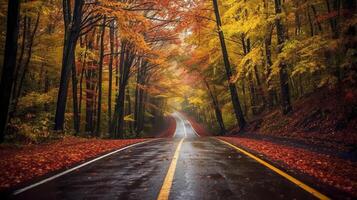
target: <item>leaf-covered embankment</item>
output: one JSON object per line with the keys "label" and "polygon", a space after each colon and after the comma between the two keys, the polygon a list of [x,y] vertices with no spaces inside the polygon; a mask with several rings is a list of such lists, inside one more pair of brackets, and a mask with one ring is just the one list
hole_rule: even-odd
{"label": "leaf-covered embankment", "polygon": [[0,147],[0,164],[1,168],[0,173],[0,190],[15,187],[23,183],[45,175],[52,172],[68,168],[79,163],[102,154],[136,143],[144,141],[145,139],[110,140],[96,139],[89,139],[73,137],[66,137],[61,140],[52,143],[39,145],[28,145],[20,147],[8,146],[4,145]]}
{"label": "leaf-covered embankment", "polygon": [[[245,131],[248,134],[252,133],[266,137],[279,138],[286,139],[312,146],[317,146],[321,148],[333,150],[340,154],[345,153],[356,154],[357,138],[357,91],[350,91],[344,92],[322,88],[320,90],[305,96],[294,102],[293,107],[294,112],[287,115],[282,115],[279,109],[275,109],[264,113],[250,121]],[[236,134],[238,129],[234,129],[228,134]]]}
{"label": "leaf-covered embankment", "polygon": [[165,118],[165,121],[164,126],[161,131],[160,133],[159,131],[158,137],[169,138],[173,137],[174,134],[176,129],[176,122],[174,118],[170,115]]}

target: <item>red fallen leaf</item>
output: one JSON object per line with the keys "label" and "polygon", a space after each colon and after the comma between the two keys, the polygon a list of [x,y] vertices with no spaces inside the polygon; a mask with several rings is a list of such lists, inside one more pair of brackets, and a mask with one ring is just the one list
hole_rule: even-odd
{"label": "red fallen leaf", "polygon": [[77,163],[104,153],[138,142],[144,141],[144,139],[114,140],[90,139],[71,137],[67,137],[62,140],[50,144],[38,145],[30,145],[19,148],[13,148],[9,147],[7,148],[1,147],[0,156],[0,165],[2,170],[0,170],[0,190],[7,188],[12,187],[29,180],[63,168],[69,168]]}

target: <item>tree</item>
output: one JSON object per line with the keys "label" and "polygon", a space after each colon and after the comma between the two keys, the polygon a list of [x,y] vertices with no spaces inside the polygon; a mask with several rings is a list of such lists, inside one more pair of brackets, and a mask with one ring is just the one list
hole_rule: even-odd
{"label": "tree", "polygon": [[[288,79],[287,65],[283,62],[282,61],[279,65],[279,74],[280,86],[281,102],[282,110],[283,114],[286,114],[292,111],[292,109],[290,99],[290,95]],[[285,34],[284,27],[282,23],[280,18],[278,17],[275,21],[277,37],[278,47],[278,52],[279,54],[282,50],[285,40]],[[275,0],[275,11],[276,15],[278,15],[282,13],[282,7],[281,0]]]}
{"label": "tree", "polygon": [[98,114],[96,128],[96,132],[97,136],[100,136],[100,128],[101,116],[102,98],[102,84],[103,68],[104,50],[104,42],[106,23],[106,16],[104,16],[103,20],[101,33],[100,38],[100,44],[99,63],[98,82],[98,99],[97,112]]}
{"label": "tree", "polygon": [[65,35],[63,53],[62,65],[60,85],[57,100],[57,104],[56,109],[54,130],[61,131],[63,130],[64,120],[66,107],[68,87],[69,80],[69,75],[73,65],[75,64],[74,59],[75,53],[75,49],[80,32],[82,19],[82,14],[83,10],[84,0],[75,0],[74,3],[73,13],[71,13],[71,5],[70,7],[71,2],[68,0],[63,0],[63,11],[65,26]]}
{"label": "tree", "polygon": [[109,72],[108,89],[108,132],[110,132],[110,128],[112,120],[112,94],[113,86],[112,88],[113,78],[113,71],[114,47],[114,43],[115,31],[114,22],[113,20],[110,24],[109,43],[110,41],[110,55],[108,67]]}
{"label": "tree", "polygon": [[236,87],[234,83],[232,83],[232,73],[228,56],[228,51],[227,53],[226,45],[223,32],[221,28],[222,26],[217,0],[213,0],[214,13],[215,13],[218,32],[219,37],[220,41],[223,59],[227,77],[228,85],[229,83],[229,88],[231,95],[232,102],[234,109],[234,111],[238,125],[242,130],[246,124],[245,120],[241,107],[240,102],[238,96]]}
{"label": "tree", "polygon": [[16,63],[17,46],[19,27],[19,20],[20,0],[12,0],[8,2],[7,28],[6,36],[6,40],[4,57],[4,61],[1,78],[0,89],[1,98],[0,99],[1,110],[0,117],[0,142],[3,142],[5,134],[6,127],[8,120],[9,105],[10,105],[12,87],[16,78],[14,75]]}

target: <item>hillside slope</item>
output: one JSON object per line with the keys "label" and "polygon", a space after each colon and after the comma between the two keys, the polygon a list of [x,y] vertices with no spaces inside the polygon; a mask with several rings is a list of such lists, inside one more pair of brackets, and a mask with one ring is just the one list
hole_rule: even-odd
{"label": "hillside slope", "polygon": [[[357,147],[357,91],[339,92],[326,89],[322,89],[314,93],[304,97],[294,102],[293,107],[293,113],[286,115],[282,115],[278,107],[273,110],[262,114],[251,121],[244,131],[248,135],[250,134],[259,137],[264,137],[280,139],[287,139],[293,141],[302,142],[314,146],[319,146],[336,150],[343,152],[351,152],[355,154]],[[238,129],[236,128],[229,132],[230,135],[238,133]]]}

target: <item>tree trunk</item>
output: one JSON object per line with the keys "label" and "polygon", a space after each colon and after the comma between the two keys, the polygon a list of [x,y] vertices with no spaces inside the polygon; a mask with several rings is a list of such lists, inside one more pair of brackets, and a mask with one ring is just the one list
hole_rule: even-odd
{"label": "tree trunk", "polygon": [[217,98],[213,93],[209,85],[209,84],[205,78],[204,80],[203,80],[206,86],[211,98],[212,104],[214,108],[216,119],[218,124],[220,128],[220,135],[224,135],[224,134],[226,131],[224,124],[221,110],[219,106],[219,104]]}
{"label": "tree trunk", "polygon": [[[265,75],[266,83],[268,91],[268,98],[267,102],[268,108],[272,108],[275,104],[275,102],[276,92],[274,87],[271,86],[273,85],[272,80],[271,74],[272,70],[271,67],[273,63],[272,64],[271,44],[273,31],[274,27],[273,25],[270,25],[266,27],[268,28],[267,33],[264,38],[265,59]],[[268,5],[268,1],[264,0],[264,6],[266,18],[267,19],[269,18]]]}
{"label": "tree trunk", "polygon": [[136,135],[137,137],[139,134],[139,129],[138,131],[139,121],[139,106],[140,108],[139,102],[141,86],[140,85],[141,75],[141,71],[142,63],[141,58],[138,65],[138,67],[136,81],[135,97],[134,110],[134,124]]}
{"label": "tree trunk", "polygon": [[[287,67],[285,63],[280,63],[279,66],[280,70],[279,71],[280,86],[281,94],[281,98],[282,114],[286,114],[292,111],[292,109],[290,101],[290,94],[288,80],[288,76]],[[285,41],[285,34],[284,27],[280,19],[279,18],[275,21],[277,32],[277,40],[279,48],[278,49],[278,53],[282,52],[283,45]],[[281,14],[282,10],[281,0],[275,0],[275,10],[276,14]]]}
{"label": "tree trunk", "polygon": [[224,63],[226,73],[229,86],[230,93],[235,115],[238,125],[241,129],[243,129],[246,123],[243,114],[238,96],[237,90],[235,85],[232,81],[231,83],[232,73],[227,50],[224,38],[223,30],[222,32],[221,28],[222,24],[221,22],[218,5],[217,0],[213,0],[213,3],[216,20],[218,31],[221,47]]}
{"label": "tree trunk", "polygon": [[312,9],[314,15],[314,19],[316,22],[319,32],[322,33],[323,32],[321,23],[319,22],[317,18],[318,16],[315,5],[311,5],[311,9]]}
{"label": "tree trunk", "polygon": [[[95,76],[94,61],[91,61],[89,65],[89,60],[88,62],[88,66],[86,69],[85,76],[86,82],[85,80],[86,86],[86,117],[85,132],[88,133],[92,133],[93,129],[93,114],[95,93],[94,89],[94,83],[93,83]],[[92,33],[91,32],[90,37],[88,41],[86,41],[87,48],[91,51],[93,50],[93,40],[95,33],[95,28]]]}
{"label": "tree trunk", "polygon": [[81,116],[82,111],[82,107],[83,93],[83,80],[86,70],[87,60],[86,62],[87,56],[87,44],[85,47],[85,50],[83,58],[82,64],[81,68],[82,67],[80,75],[79,88],[79,102],[78,106],[79,112],[79,124],[81,123],[81,119],[82,115]]}
{"label": "tree trunk", "polygon": [[[9,120],[11,120],[11,119],[16,112],[18,101],[20,97],[22,90],[23,85],[26,75],[28,72],[29,65],[32,57],[32,53],[33,43],[39,24],[40,18],[40,13],[38,13],[34,28],[32,32],[28,34],[29,38],[28,37],[27,52],[27,56],[24,64],[22,67],[22,61],[21,64],[18,64],[16,75],[16,79],[14,83],[12,97],[12,108],[10,111],[9,116]],[[27,28],[28,31],[30,31],[30,24]],[[20,78],[19,80],[17,79]]]}
{"label": "tree trunk", "polygon": [[[28,33],[27,29],[29,21],[28,17],[26,15],[26,10],[24,14],[25,15],[23,21],[23,28],[21,46],[20,52],[19,54],[17,64],[15,70],[15,76],[16,80],[12,89],[12,94],[14,94],[16,93],[17,85],[18,80],[17,82],[18,77],[20,77],[19,75],[23,60],[25,50],[27,43],[27,33]],[[12,97],[11,101],[15,100],[14,99],[15,95],[12,95]],[[27,2],[26,0],[25,2]],[[10,102],[12,103],[14,102]]]}
{"label": "tree trunk", "polygon": [[309,24],[310,30],[310,35],[311,37],[314,36],[314,28],[310,12],[310,9],[308,9],[306,10]]}
{"label": "tree trunk", "polygon": [[134,123],[136,135],[139,136],[140,133],[143,129],[144,101],[145,90],[141,87],[144,87],[147,73],[147,67],[148,63],[140,58],[138,71],[137,74],[137,84],[135,94],[135,112],[134,110],[135,125]]}
{"label": "tree trunk", "polygon": [[77,75],[75,61],[75,56],[73,56],[72,64],[72,68],[71,72],[72,76],[72,97],[73,103],[72,101],[73,111],[73,121],[74,125],[75,135],[78,135],[80,130],[79,117],[78,104],[78,100],[77,83]]}
{"label": "tree trunk", "polygon": [[125,92],[128,81],[130,70],[131,67],[135,57],[134,53],[132,49],[131,50],[132,46],[126,42],[122,42],[122,51],[121,60],[120,73],[120,77],[118,94],[116,100],[115,111],[113,117],[113,121],[111,127],[111,132],[114,131],[116,136],[114,137],[123,138],[123,130],[124,108]]}
{"label": "tree trunk", "polygon": [[16,65],[17,43],[18,39],[19,23],[20,0],[9,0],[8,3],[7,28],[5,48],[4,57],[4,61],[2,71],[0,88],[0,92],[1,96],[0,101],[1,110],[0,115],[0,142],[3,142],[5,134],[6,127],[8,119],[8,114],[11,97],[11,93],[14,82],[16,78],[14,75]]}
{"label": "tree trunk", "polygon": [[123,125],[124,109],[125,91],[125,87],[123,87],[120,83],[116,100],[115,111],[113,117],[114,124],[113,122],[112,125],[111,132],[115,132],[115,138],[122,138],[123,136]]}
{"label": "tree trunk", "polygon": [[[115,86],[116,90],[118,90],[119,82],[119,69],[121,60],[120,57],[123,54],[121,53],[118,55],[116,55],[115,73]],[[120,49],[120,43],[118,39],[116,41],[115,48],[116,50],[114,51],[118,52],[119,50],[122,51],[122,46]],[[118,35],[117,33],[116,35]]]}
{"label": "tree trunk", "polygon": [[[130,115],[132,112],[131,108],[131,104],[130,91],[128,87],[126,90],[127,109],[127,115]],[[133,133],[133,125],[132,121],[130,121],[128,122],[130,133]]]}
{"label": "tree trunk", "polygon": [[[63,50],[63,58],[62,63],[61,76],[59,90],[57,100],[55,118],[55,123],[54,130],[63,131],[64,120],[67,100],[67,96],[69,79],[69,74],[72,67],[75,51],[76,45],[80,31],[81,20],[82,16],[82,8],[85,0],[75,0],[74,4],[73,17],[73,22],[71,23],[71,27],[66,28],[65,38],[65,42]],[[64,13],[70,12],[69,11],[64,8]]]}
{"label": "tree trunk", "polygon": [[110,25],[110,31],[109,35],[110,45],[110,50],[109,67],[108,65],[109,71],[109,77],[108,96],[108,133],[110,133],[110,127],[112,119],[112,95],[113,69],[113,63],[114,45],[114,36],[115,32],[114,25],[114,20]]}
{"label": "tree trunk", "polygon": [[[86,76],[86,119],[85,132],[89,133],[92,132],[93,111],[94,95],[94,90],[92,86],[94,84],[92,83],[93,77],[93,69],[88,69],[87,70],[85,78]],[[90,66],[90,68],[94,67],[92,66]]]}
{"label": "tree trunk", "polygon": [[99,62],[98,81],[98,98],[97,117],[96,128],[96,132],[97,136],[100,136],[100,126],[101,118],[101,114],[102,90],[102,79],[103,69],[104,51],[104,42],[105,32],[106,16],[104,16],[103,20],[101,36],[100,37],[100,49]]}

